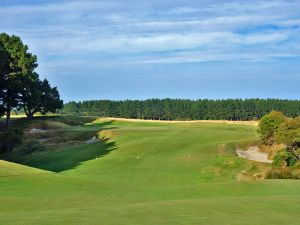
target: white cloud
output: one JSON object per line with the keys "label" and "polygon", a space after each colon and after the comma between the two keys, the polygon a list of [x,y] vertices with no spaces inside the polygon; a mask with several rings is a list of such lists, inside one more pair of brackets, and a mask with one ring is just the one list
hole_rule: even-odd
{"label": "white cloud", "polygon": [[238,26],[251,25],[255,25],[266,22],[266,20],[270,20],[270,18],[273,22],[276,18],[276,16],[269,17],[258,15],[242,15],[238,16],[227,16],[198,19],[183,20],[175,21],[168,21],[164,20],[158,21],[143,22],[130,24],[132,26],[147,28],[152,28],[157,29],[161,28],[165,29],[168,28],[172,29],[181,28],[186,29],[190,28],[199,29],[207,29],[211,30],[220,29],[236,28]]}
{"label": "white cloud", "polygon": [[111,1],[96,1],[86,0],[84,1],[74,0],[72,1],[60,1],[52,3],[41,3],[33,5],[27,4],[21,5],[17,5],[1,7],[0,9],[0,13],[3,14],[10,14],[21,15],[25,13],[29,14],[40,13],[58,13],[58,14],[63,12],[66,13],[72,13],[72,14],[80,12],[87,11],[111,8],[112,7],[117,6],[117,4]]}
{"label": "white cloud", "polygon": [[282,0],[272,0],[266,1],[260,0],[256,0],[254,1],[228,1],[223,4],[214,4],[209,7],[208,10],[212,10],[220,12],[228,12],[235,13],[239,12],[244,13],[255,13],[264,11],[265,12],[271,13],[278,10],[282,10],[284,8],[290,8],[291,10],[295,10],[300,7],[299,2],[298,0],[292,0],[288,1]]}
{"label": "white cloud", "polygon": [[46,41],[42,40],[37,40],[31,41],[37,44],[36,48],[44,49],[44,51],[50,50],[54,53],[59,53],[63,54],[68,53],[74,54],[75,53],[92,52],[117,54],[124,53],[145,53],[169,51],[182,50],[188,50],[200,48],[219,48],[219,49],[237,46],[265,44],[270,45],[288,39],[288,34],[280,32],[267,33],[263,33],[244,35],[227,32],[209,32],[207,33],[189,33],[185,34],[171,33],[165,34],[144,36],[126,35],[103,37],[93,36],[89,37],[89,36],[70,38],[63,38],[50,40]]}
{"label": "white cloud", "polygon": [[[285,42],[284,46],[293,49],[300,41],[294,26],[300,26],[300,17],[299,13],[300,7],[299,1],[284,1],[280,0],[272,1],[215,1],[215,5],[207,1],[195,1],[190,5],[174,0],[174,5],[178,6],[171,9],[167,7],[153,8],[141,7],[142,3],[135,9],[137,0],[126,1],[84,1],[74,0],[72,1],[58,1],[54,3],[31,5],[23,5],[0,7],[0,26],[2,30],[20,35],[33,50],[45,57],[56,55],[63,57],[84,57],[88,60],[95,55],[102,58],[113,57],[106,60],[119,60],[125,55],[139,55],[140,59],[150,54],[173,54],[174,61],[178,57],[176,51],[186,52],[202,50],[208,52],[200,58],[206,57],[208,61],[221,58],[226,55],[228,59],[243,52],[245,47],[258,51],[262,49],[265,54],[271,50],[276,51],[276,57],[280,56],[281,44]],[[184,57],[191,57],[191,61],[195,58],[190,53]],[[282,52],[282,57],[286,56],[287,52]],[[283,30],[276,29],[276,26],[282,27]],[[211,51],[217,51],[212,54],[207,54]],[[269,58],[271,55],[261,54]]]}
{"label": "white cloud", "polygon": [[177,7],[179,8],[175,8],[168,11],[168,13],[173,14],[184,14],[193,13],[197,12],[202,11],[202,10],[198,8],[188,7]]}
{"label": "white cloud", "polygon": [[292,54],[293,53],[271,52],[248,52],[242,53],[224,52],[220,52],[203,51],[199,52],[186,52],[182,54],[175,54],[171,56],[161,57],[151,57],[142,59],[136,63],[153,64],[169,64],[190,63],[194,63],[199,62],[203,63],[207,62],[226,61],[233,61],[256,62],[268,62],[275,61],[276,58],[287,58],[300,57],[300,53],[296,53]]}

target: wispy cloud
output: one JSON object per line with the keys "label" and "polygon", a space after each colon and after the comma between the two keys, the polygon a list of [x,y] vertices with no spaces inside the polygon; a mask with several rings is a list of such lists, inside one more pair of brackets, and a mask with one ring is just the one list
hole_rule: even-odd
{"label": "wispy cloud", "polygon": [[64,1],[48,2],[46,1],[35,4],[28,4],[27,5],[25,1],[24,4],[10,5],[2,6],[0,9],[0,14],[17,14],[26,13],[31,14],[29,13],[36,14],[45,13],[58,14],[62,12],[74,14],[74,13],[90,11],[102,10],[110,8],[117,6],[117,4],[112,1],[95,1],[87,0],[85,1],[73,0],[71,1]]}
{"label": "wispy cloud", "polygon": [[[96,62],[100,59],[109,65],[132,58],[137,62],[160,63],[200,61],[237,60],[241,58],[246,61],[265,60],[297,56],[294,51],[299,49],[300,36],[296,34],[300,31],[300,6],[299,1],[287,1],[281,0],[265,1],[261,0],[253,1],[213,1],[190,1],[186,3],[178,0],[142,2],[137,0],[123,1],[119,0],[113,1],[87,1],[72,0],[64,1],[38,2],[34,4],[7,4],[0,7],[0,29],[4,31],[21,35],[27,44],[45,60],[51,59],[51,65],[55,67],[55,55],[58,64],[62,57],[69,62],[80,60],[92,61]],[[286,49],[290,49],[290,55]],[[245,51],[249,49],[253,51]]]}
{"label": "wispy cloud", "polygon": [[[38,55],[39,63],[38,72],[49,79],[53,85],[57,85],[65,100],[113,98],[186,97],[190,98],[265,97],[299,98],[296,93],[299,78],[300,48],[300,0],[256,0],[252,1],[238,0],[153,0],[149,1],[133,0],[32,0],[28,1],[16,0],[0,0],[0,31],[20,35],[31,51]],[[257,88],[258,83],[263,88]]]}
{"label": "wispy cloud", "polygon": [[[126,53],[148,53],[170,51],[200,49],[198,48],[213,49],[226,49],[238,46],[242,47],[247,46],[261,45],[262,44],[270,46],[289,39],[289,33],[279,32],[258,33],[250,34],[238,34],[230,32],[204,32],[202,33],[189,33],[185,34],[175,33],[170,33],[150,35],[122,35],[106,36],[108,37],[89,35],[90,34],[76,36],[72,38],[58,37],[54,39],[50,39],[46,41],[37,39],[34,42],[37,48],[45,52],[49,51],[53,53],[62,54],[69,54],[89,52],[94,52],[115,54]],[[259,46],[263,48],[267,46]]]}

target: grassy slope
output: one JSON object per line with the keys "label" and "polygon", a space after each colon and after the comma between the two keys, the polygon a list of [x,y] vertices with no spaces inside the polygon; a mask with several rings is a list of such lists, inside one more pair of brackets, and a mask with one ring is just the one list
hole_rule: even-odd
{"label": "grassy slope", "polygon": [[45,173],[51,173],[48,171],[42,170],[14,163],[1,160],[0,161],[0,177],[9,176],[14,176],[31,175],[35,175]]}
{"label": "grassy slope", "polygon": [[[105,143],[99,143],[70,148],[65,151],[57,151],[50,153],[36,154],[26,162],[41,168],[59,168],[64,171],[57,174],[43,174],[32,176],[0,177],[0,224],[90,224],[121,225],[185,224],[189,225],[202,224],[298,224],[297,213],[300,209],[299,202],[300,184],[296,181],[271,180],[265,181],[237,181],[235,177],[238,171],[251,169],[250,163],[236,157],[231,149],[223,146],[230,143],[257,139],[255,127],[235,125],[200,123],[165,124],[137,123],[121,121],[107,124],[104,128],[109,129],[108,134],[112,138]],[[70,163],[80,159],[84,162],[78,164]],[[95,126],[81,129],[95,129]],[[99,125],[99,131],[104,126]],[[90,157],[95,159],[86,161]]]}

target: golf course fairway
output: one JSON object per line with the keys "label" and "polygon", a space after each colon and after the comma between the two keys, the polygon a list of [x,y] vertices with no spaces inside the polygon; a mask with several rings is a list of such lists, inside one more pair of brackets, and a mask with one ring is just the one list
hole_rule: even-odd
{"label": "golf course fairway", "polygon": [[103,141],[73,145],[48,152],[34,153],[20,165],[10,162],[0,161],[0,225],[7,225],[87,225],[215,225],[280,225],[284,224],[295,225],[300,224],[298,213],[300,209],[300,182],[295,180],[254,180],[238,179],[239,173],[253,169],[252,162],[236,157],[234,144],[254,141],[258,139],[255,126],[219,123],[159,123],[99,120],[83,127],[65,128],[73,132],[100,132]]}

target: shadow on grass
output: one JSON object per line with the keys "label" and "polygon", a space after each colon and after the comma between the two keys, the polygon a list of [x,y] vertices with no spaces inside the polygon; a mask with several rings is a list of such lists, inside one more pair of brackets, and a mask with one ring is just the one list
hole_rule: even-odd
{"label": "shadow on grass", "polygon": [[60,150],[52,151],[54,150],[46,151],[40,151],[29,154],[10,154],[3,158],[4,160],[36,168],[50,171],[55,172],[60,172],[73,169],[79,166],[83,163],[90,160],[98,159],[105,156],[117,148],[114,141],[106,140],[90,144],[81,144],[76,146],[68,147]]}
{"label": "shadow on grass", "polygon": [[41,122],[39,121],[58,122],[63,123],[70,126],[83,126],[84,124],[93,122],[96,118],[97,117],[89,117],[69,116],[64,116],[56,115],[54,116],[37,116],[29,120],[29,119],[25,117],[19,118],[12,118],[11,121],[11,126],[22,129],[26,128],[29,125],[36,122],[36,121]]}
{"label": "shadow on grass", "polygon": [[[95,159],[103,157],[108,154],[112,151],[116,149],[116,145],[113,141],[108,138],[104,137],[102,140],[95,143],[89,143],[91,144],[83,143],[74,145],[70,145],[58,150],[39,151],[28,154],[23,154],[20,152],[13,152],[1,158],[7,161],[15,162],[20,164],[54,172],[60,172],[73,169],[80,165],[84,162]],[[97,131],[108,130],[113,130],[115,127],[106,127],[111,125],[112,121],[108,121],[106,122],[100,123],[93,125],[94,124],[81,127],[81,136],[86,136],[86,134],[91,134],[92,131],[95,136]],[[59,133],[62,137],[59,138],[63,139],[64,133]],[[95,130],[90,130],[91,127],[98,128]]]}
{"label": "shadow on grass", "polygon": [[60,172],[73,169],[85,162],[90,160],[97,159],[101,158],[108,154],[112,151],[116,149],[115,142],[104,141],[91,144],[82,144],[78,146],[72,147],[66,149],[55,151],[39,152],[32,154],[30,158],[29,158],[21,163],[32,167],[55,172]]}

